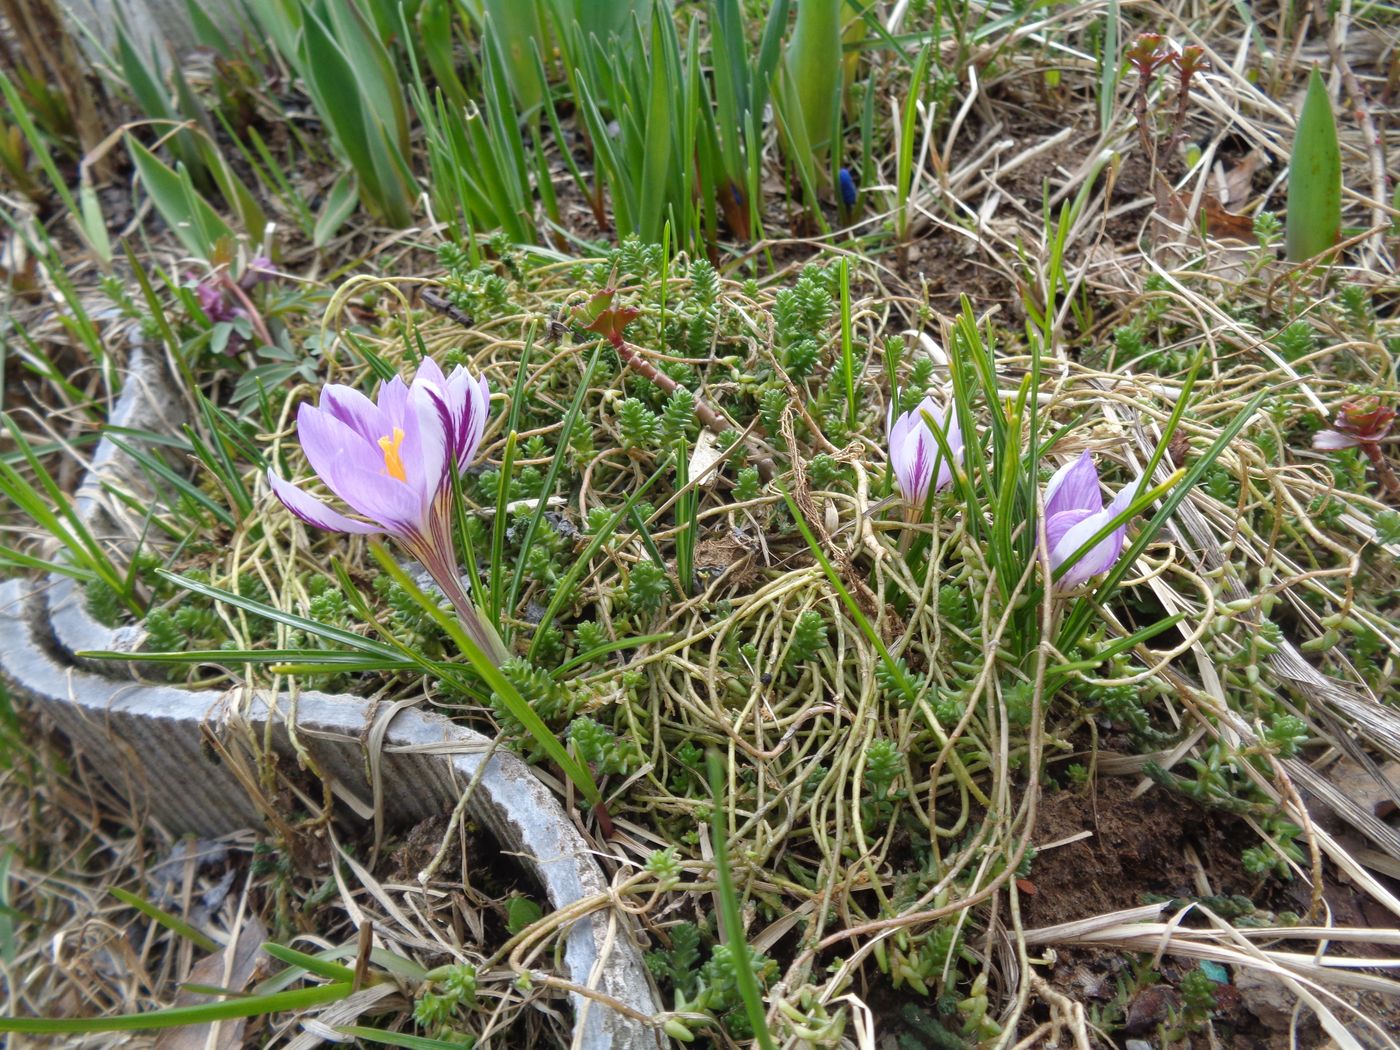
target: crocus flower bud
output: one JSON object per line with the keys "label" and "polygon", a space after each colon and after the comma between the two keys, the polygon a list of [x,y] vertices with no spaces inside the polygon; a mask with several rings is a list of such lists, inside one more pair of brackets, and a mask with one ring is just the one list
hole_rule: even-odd
{"label": "crocus flower bud", "polygon": [[[1052,569],[1058,569],[1081,547],[1131,504],[1137,493],[1138,483],[1134,482],[1124,487],[1106,507],[1103,503],[1098,473],[1090,453],[1086,451],[1075,461],[1059,469],[1047,484],[1044,495],[1045,525]],[[1126,534],[1126,525],[1121,525],[1086,552],[1055,584],[1055,590],[1066,591],[1112,568],[1121,555]]]}
{"label": "crocus flower bud", "polygon": [[[939,409],[932,399],[925,397],[916,408],[893,419],[893,402],[890,409],[889,432],[889,456],[901,493],[911,508],[923,508],[931,483],[937,491],[946,488],[953,479],[952,465],[944,455],[929,426],[926,416],[938,423],[955,460],[961,465],[963,458],[963,440],[954,407],[951,403],[946,411]],[[935,462],[939,463],[936,484],[934,480]]]}

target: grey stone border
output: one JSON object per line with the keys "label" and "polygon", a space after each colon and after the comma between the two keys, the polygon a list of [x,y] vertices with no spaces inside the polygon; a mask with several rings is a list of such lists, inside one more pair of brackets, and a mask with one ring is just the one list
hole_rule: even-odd
{"label": "grey stone border", "polygon": [[[138,681],[129,665],[74,661],[76,650],[135,650],[144,633],[138,628],[109,629],[87,615],[81,587],[57,574],[41,585],[17,578],[0,584],[0,672],[20,697],[55,723],[133,805],[158,817],[169,831],[211,836],[262,825],[261,817],[233,771],[206,748],[209,736],[225,739],[231,728],[262,734],[270,726],[278,753],[294,756],[286,719],[295,710],[297,738],[335,791],[366,801],[372,796],[365,745],[377,706],[361,696],[314,693],[257,695],[235,706],[233,694]],[[607,890],[607,881],[581,835],[552,793],[519,757],[503,749],[487,754],[491,740],[438,714],[409,708],[394,714],[381,743],[379,791],[386,821],[400,827],[452,811],[467,783],[480,776],[466,806],[469,814],[533,872],[556,910]],[[660,1011],[629,918],[602,906],[578,920],[565,938],[564,961],[569,979],[650,1018]],[[171,426],[181,404],[163,377],[163,366],[138,349],[132,355],[130,375],[112,418],[119,425],[152,429]],[[580,1023],[573,1044],[583,1050],[641,1050],[668,1045],[658,1029],[575,991],[569,995]],[[102,539],[120,531],[118,520],[106,510],[102,479],[139,484],[120,450],[104,438],[76,498],[79,511]]]}

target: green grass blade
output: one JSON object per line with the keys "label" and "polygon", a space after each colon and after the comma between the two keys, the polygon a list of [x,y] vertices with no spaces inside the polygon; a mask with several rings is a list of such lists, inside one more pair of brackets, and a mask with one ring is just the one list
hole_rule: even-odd
{"label": "green grass blade", "polygon": [[279,609],[275,607],[218,587],[200,582],[162,569],[157,571],[158,576],[185,590],[235,607],[296,630],[300,630],[351,649],[396,661],[401,657],[399,651],[392,647],[344,629],[333,627]]}
{"label": "green grass blade", "polygon": [[228,1002],[175,1007],[139,1013],[103,1017],[59,1019],[0,1017],[0,1031],[33,1034],[68,1034],[123,1031],[139,1031],[205,1024],[228,1019],[266,1015],[331,1003],[348,997],[354,988],[348,981],[258,996],[241,997]]}
{"label": "green grass blade", "polygon": [[666,633],[660,633],[623,638],[613,641],[579,654],[554,669],[553,676],[558,680],[571,671],[612,653],[658,642],[663,642],[674,636]]}
{"label": "green grass blade", "polygon": [[146,901],[135,894],[121,887],[113,887],[109,891],[118,899],[141,912],[153,921],[192,943],[206,952],[212,953],[220,950],[220,945],[203,933],[177,916]]}
{"label": "green grass blade", "polygon": [[725,820],[724,795],[724,760],[718,751],[711,749],[707,755],[708,776],[712,798],[711,815],[711,833],[720,917],[726,940],[735,960],[733,970],[735,982],[751,1027],[762,1050],[776,1050],[767,1025],[762,996],[747,956],[748,949],[738,896],[728,855],[728,831]]}
{"label": "green grass blade", "polygon": [[[634,514],[636,505],[641,498],[660,477],[671,470],[670,462],[665,462],[640,486],[630,493],[626,501],[595,534],[583,552],[576,557],[564,577],[555,584],[550,602],[540,622],[542,626],[551,623],[594,557],[615,531],[624,518]],[[534,659],[537,645],[544,635],[537,631],[531,643],[527,658]],[[555,670],[556,677],[562,672]]]}
{"label": "green grass blade", "polygon": [[301,968],[310,973],[335,981],[352,981],[355,973],[352,968],[320,956],[315,956],[271,942],[267,942],[262,945],[262,950],[268,955],[287,965]]}
{"label": "green grass blade", "polygon": [[518,601],[525,569],[524,552],[529,550],[546,510],[549,496],[553,492],[569,450],[569,439],[577,422],[604,344],[601,340],[593,351],[580,382],[578,391],[564,419],[557,445],[538,499],[520,544],[522,555],[517,561],[503,611],[506,616],[513,616]]}
{"label": "green grass blade", "polygon": [[601,805],[601,794],[586,764],[573,756],[483,650],[471,639],[458,621],[421,590],[379,543],[375,542],[369,547],[378,564],[413,600],[426,613],[450,636],[476,671],[539,746],[559,767],[591,804]]}

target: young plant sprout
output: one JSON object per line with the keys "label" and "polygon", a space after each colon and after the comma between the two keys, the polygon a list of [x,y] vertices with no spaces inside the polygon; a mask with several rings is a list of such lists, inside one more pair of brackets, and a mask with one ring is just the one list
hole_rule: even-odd
{"label": "young plant sprout", "polygon": [[302,521],[325,530],[359,534],[386,533],[423,565],[453,605],[472,639],[499,664],[506,656],[502,642],[481,616],[462,586],[452,532],[452,464],[463,472],[474,458],[489,416],[489,388],[485,377],[474,377],[461,365],[446,377],[434,361],[424,358],[410,386],[397,376],[382,386],[376,402],[344,384],[327,384],[317,407],[303,402],[298,413],[298,438],[314,471],[333,493],[366,521],[349,517],[268,469],[268,481],[279,500]]}
{"label": "young plant sprout", "polygon": [[1341,404],[1330,428],[1321,431],[1314,436],[1313,447],[1322,450],[1338,450],[1346,448],[1377,444],[1387,437],[1397,414],[1394,409],[1384,406],[1376,396],[1369,396]]}
{"label": "young plant sprout", "polygon": [[[1086,450],[1077,460],[1060,468],[1051,478],[1044,492],[1045,524],[1052,571],[1060,568],[1089,540],[1132,504],[1140,485],[1136,481],[1124,486],[1107,506],[1103,504],[1098,473],[1090,453]],[[1055,582],[1054,589],[1061,592],[1067,591],[1112,568],[1121,554],[1126,534],[1126,525],[1120,525],[1092,547]]]}
{"label": "young plant sprout", "polygon": [[1341,404],[1331,426],[1314,435],[1313,447],[1319,450],[1334,451],[1355,447],[1360,449],[1372,463],[1384,489],[1393,497],[1400,497],[1400,485],[1381,448],[1381,444],[1390,434],[1396,415],[1395,409],[1384,405],[1378,397],[1371,395]]}
{"label": "young plant sprout", "polygon": [[[963,440],[953,404],[942,412],[930,398],[926,397],[914,409],[893,419],[893,401],[890,409],[889,436],[889,456],[910,520],[917,520],[927,499],[931,483],[938,492],[947,487],[953,480],[952,465],[942,451],[929,425],[930,419],[936,422],[941,419],[941,429],[954,458],[961,465],[963,458]],[[937,464],[936,484],[933,473]]]}

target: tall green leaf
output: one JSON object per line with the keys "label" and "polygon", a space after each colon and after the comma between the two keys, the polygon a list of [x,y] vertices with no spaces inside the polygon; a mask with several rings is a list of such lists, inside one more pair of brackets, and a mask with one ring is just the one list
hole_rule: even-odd
{"label": "tall green leaf", "polygon": [[637,232],[645,242],[655,242],[660,238],[662,210],[672,159],[672,112],[673,96],[677,87],[672,81],[672,68],[669,59],[677,46],[674,36],[674,26],[668,18],[653,19],[651,39],[651,87],[646,110],[644,164]]}
{"label": "tall green leaf", "polygon": [[408,159],[408,135],[402,88],[391,59],[359,10],[350,0],[334,4],[322,4],[306,9],[298,49],[303,78],[319,113],[355,172],[362,200],[373,213],[392,225],[402,227],[411,224],[416,189]]}
{"label": "tall green leaf", "polygon": [[799,112],[789,118],[802,120],[808,146],[820,155],[830,143],[833,106],[842,81],[841,12],[844,0],[803,0],[799,4],[794,28],[786,56],[785,71]]}
{"label": "tall green leaf", "polygon": [[1341,224],[1341,163],[1337,132],[1331,100],[1319,69],[1314,67],[1297,125],[1288,176],[1286,227],[1286,248],[1288,261],[1299,262],[1321,255],[1337,243]]}
{"label": "tall green leaf", "polygon": [[516,102],[524,112],[532,112],[543,102],[547,87],[536,66],[532,42],[545,39],[538,4],[529,0],[483,0],[482,36],[497,47],[504,61],[505,73]]}

